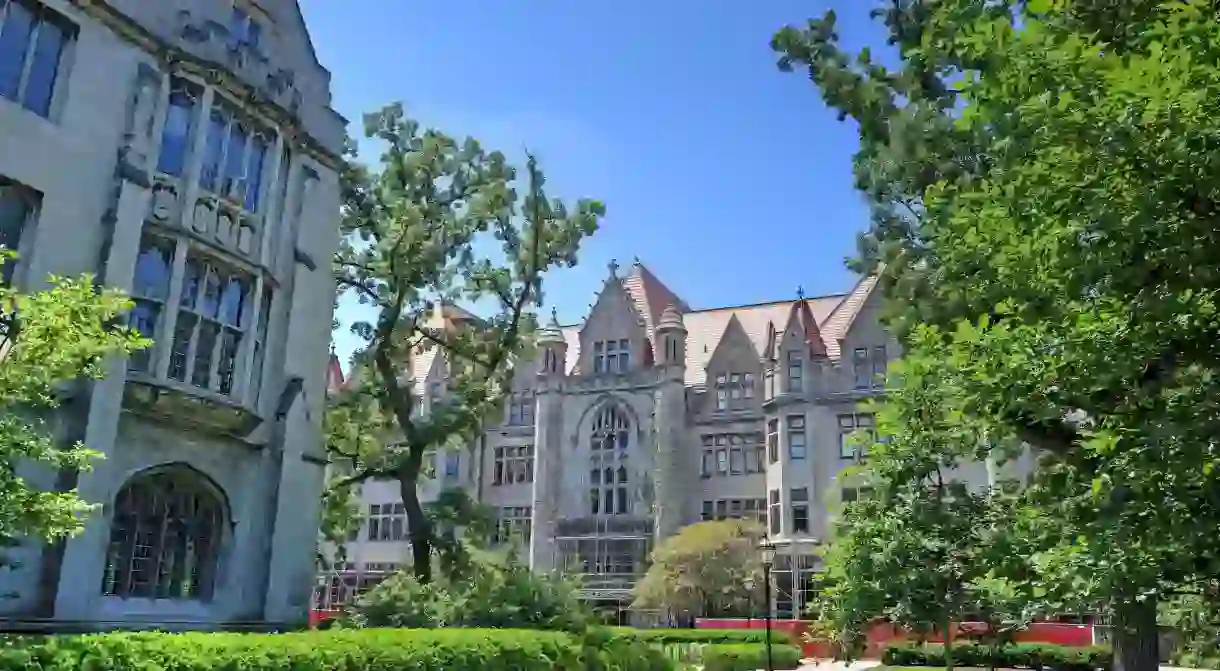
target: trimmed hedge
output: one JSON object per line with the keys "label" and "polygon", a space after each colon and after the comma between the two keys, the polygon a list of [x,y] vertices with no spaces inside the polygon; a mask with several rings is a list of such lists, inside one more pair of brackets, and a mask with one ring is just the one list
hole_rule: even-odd
{"label": "trimmed hedge", "polygon": [[[610,627],[606,629],[616,635],[627,636],[661,644],[684,643],[736,644],[766,643],[766,631],[762,629],[699,629],[669,628],[639,629],[628,627]],[[773,629],[771,633],[772,644],[789,644],[793,642],[786,633]]]}
{"label": "trimmed hedge", "polygon": [[[1111,648],[1101,646],[1079,647],[1029,643],[1010,644],[994,650],[989,646],[976,643],[954,643],[953,648],[953,661],[956,666],[969,667],[996,667],[1059,671],[1090,671],[1099,670],[1110,671],[1112,660]],[[888,646],[882,655],[882,664],[889,666],[918,666],[945,667],[945,652],[943,644],[902,643]]]}
{"label": "trimmed hedge", "polygon": [[0,669],[38,669],[42,671],[130,671],[134,669],[177,671],[208,671],[219,668],[266,671],[402,671],[408,669],[472,669],[528,671],[555,671],[559,669],[582,669],[586,671],[671,671],[674,667],[661,652],[641,641],[581,639],[566,633],[528,630],[466,629],[361,629],[275,634],[189,633],[117,633],[96,635],[0,638]]}
{"label": "trimmed hedge", "polygon": [[[766,668],[767,654],[766,644],[710,644],[703,647],[701,657],[704,671],[755,671]],[[773,644],[771,648],[773,668],[783,670],[797,669],[800,665],[801,651],[797,646],[787,644]]]}

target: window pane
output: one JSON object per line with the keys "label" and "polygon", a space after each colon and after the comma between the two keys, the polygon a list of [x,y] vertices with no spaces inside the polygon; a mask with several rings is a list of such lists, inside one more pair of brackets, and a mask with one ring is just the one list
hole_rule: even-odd
{"label": "window pane", "polygon": [[168,374],[170,378],[182,381],[186,381],[186,376],[190,342],[194,332],[196,318],[193,314],[186,312],[179,312],[175,326],[175,332]]}
{"label": "window pane", "polygon": [[223,394],[228,394],[232,392],[237,359],[243,334],[232,329],[226,328],[223,333],[221,349],[221,358],[218,364],[218,391]]}
{"label": "window pane", "polygon": [[221,280],[215,269],[205,266],[207,274],[203,284],[201,295],[195,310],[200,315],[209,319],[216,319],[220,301]]}
{"label": "window pane", "polygon": [[246,129],[239,123],[233,123],[230,128],[229,141],[226,149],[225,170],[226,184],[231,185],[233,181],[245,176],[246,147],[248,136]]}
{"label": "window pane", "polygon": [[24,104],[29,110],[44,117],[49,115],[54,88],[66,35],[58,25],[44,20],[40,23],[24,96]]}
{"label": "window pane", "polygon": [[[6,249],[15,252],[19,249],[20,239],[25,225],[30,215],[30,203],[16,186],[0,183],[0,245]],[[4,261],[3,272],[3,281],[5,285],[9,283],[16,265],[16,260],[10,259]]]}
{"label": "window pane", "polygon": [[211,114],[200,179],[200,187],[215,192],[221,164],[224,153],[224,144],[227,133],[228,119],[222,111],[214,109]]}
{"label": "window pane", "polygon": [[219,334],[219,325],[208,321],[203,321],[198,332],[195,354],[194,367],[192,371],[192,384],[202,388],[211,388],[211,368],[214,351]]}
{"label": "window pane", "polygon": [[[161,308],[159,304],[148,301],[136,299],[129,317],[129,325],[147,338],[154,338]],[[147,371],[151,368],[152,346],[131,354],[128,366],[130,370]]]}
{"label": "window pane", "polygon": [[160,172],[180,177],[184,170],[189,146],[195,102],[193,96],[187,91],[179,89],[171,93],[170,104],[162,134],[161,148],[157,168]]}
{"label": "window pane", "polygon": [[30,46],[34,24],[34,16],[22,3],[10,2],[0,35],[0,95],[13,100],[17,99],[21,76],[24,68],[25,58]]}
{"label": "window pane", "polygon": [[136,263],[133,282],[133,295],[164,302],[168,293],[172,259],[172,252],[167,243],[153,238],[147,238],[142,242],[141,250]]}
{"label": "window pane", "polygon": [[247,190],[243,206],[247,211],[255,212],[259,210],[261,195],[261,187],[267,151],[267,142],[262,136],[255,136],[251,143],[251,154],[249,166],[247,173]]}
{"label": "window pane", "polygon": [[222,322],[229,325],[240,327],[245,327],[242,317],[249,292],[248,282],[239,277],[233,276],[228,278],[222,293],[219,305],[219,317]]}

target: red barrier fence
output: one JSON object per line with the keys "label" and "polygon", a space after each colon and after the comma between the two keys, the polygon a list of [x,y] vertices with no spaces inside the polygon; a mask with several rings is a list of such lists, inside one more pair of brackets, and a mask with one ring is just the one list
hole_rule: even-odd
{"label": "red barrier fence", "polygon": [[[1085,647],[1093,644],[1093,627],[1089,625],[1038,622],[1015,634],[1015,641],[1025,643],[1045,643],[1076,647]],[[833,651],[829,643],[822,641],[809,643],[802,640],[802,635],[809,630],[811,622],[798,620],[772,620],[772,629],[787,633],[797,645],[801,645],[805,657],[820,658],[833,657]],[[886,646],[904,639],[906,635],[896,627],[887,623],[879,623],[872,626],[868,632],[864,657],[878,659]],[[696,628],[713,629],[762,629],[766,627],[763,619],[699,618],[696,622]],[[987,627],[984,623],[966,622],[958,625],[957,639],[974,638],[985,632]],[[940,636],[934,635],[927,639],[933,642],[941,642]]]}

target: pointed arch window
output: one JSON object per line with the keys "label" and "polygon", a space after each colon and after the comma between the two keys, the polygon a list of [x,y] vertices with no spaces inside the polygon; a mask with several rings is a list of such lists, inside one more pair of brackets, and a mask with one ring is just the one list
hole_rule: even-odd
{"label": "pointed arch window", "polygon": [[210,601],[213,595],[225,522],[228,518],[222,494],[201,474],[184,466],[173,466],[139,473],[122,486],[115,500],[102,587],[103,595],[142,598]]}
{"label": "pointed arch window", "polygon": [[595,416],[590,436],[590,448],[594,451],[604,450],[611,451],[616,449],[625,450],[629,447],[631,425],[629,416],[624,409],[617,405],[606,405]]}

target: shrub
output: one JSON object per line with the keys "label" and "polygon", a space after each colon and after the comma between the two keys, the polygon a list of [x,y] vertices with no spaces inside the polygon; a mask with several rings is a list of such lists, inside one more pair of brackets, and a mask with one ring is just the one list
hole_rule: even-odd
{"label": "shrub", "polygon": [[[618,635],[633,637],[656,643],[665,644],[689,642],[696,643],[728,644],[739,643],[765,643],[767,639],[765,629],[689,629],[669,628],[639,629],[627,627],[611,627],[607,629]],[[786,633],[772,629],[771,640],[773,644],[789,644],[793,642]]]}
{"label": "shrub", "polygon": [[241,669],[245,671],[335,671],[394,671],[425,668],[548,671],[585,668],[591,671],[615,671],[629,667],[598,666],[597,661],[583,658],[581,647],[572,636],[559,632],[512,630],[444,630],[365,629],[285,634],[151,633],[9,638],[0,641],[0,669],[39,669],[43,671],[128,671],[132,669],[163,669],[175,671],[209,671],[216,668]]}
{"label": "shrub", "polygon": [[[767,655],[767,648],[765,644],[750,643],[746,644],[708,644],[703,647],[701,658],[704,671],[755,671],[766,667]],[[771,649],[773,669],[797,669],[800,665],[801,651],[797,646],[786,644],[772,644]]]}
{"label": "shrub", "polygon": [[398,572],[360,597],[350,609],[344,623],[361,627],[445,628],[452,627],[521,628],[583,632],[589,621],[588,607],[578,598],[576,587],[557,575],[536,573],[519,564],[474,563],[463,579],[452,582],[442,578],[422,585],[410,573]]}
{"label": "shrub", "polygon": [[[1110,670],[1112,654],[1109,648],[1100,646],[1088,647],[1075,647],[1036,643],[1006,645],[996,649],[975,643],[960,643],[953,646],[953,658],[956,665],[967,667],[998,667],[1061,671],[1092,671],[1096,669]],[[920,666],[943,667],[945,663],[944,644],[901,643],[888,646],[882,655],[882,663],[888,666]]]}

